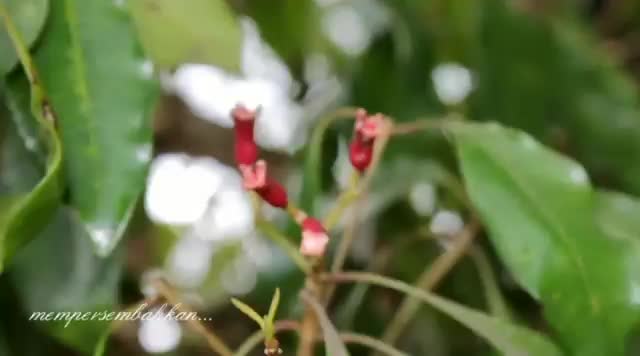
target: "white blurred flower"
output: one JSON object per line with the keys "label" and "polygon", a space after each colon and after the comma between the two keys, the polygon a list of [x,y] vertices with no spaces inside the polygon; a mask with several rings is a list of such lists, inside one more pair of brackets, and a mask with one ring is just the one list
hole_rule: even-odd
{"label": "white blurred flower", "polygon": [[178,320],[161,317],[148,320],[142,320],[138,332],[138,339],[143,349],[149,353],[165,353],[174,350],[178,345],[182,337],[182,331]]}
{"label": "white blurred flower", "polygon": [[172,154],[159,155],[152,163],[147,183],[147,189],[145,197],[145,208],[148,215],[153,221],[173,225],[179,225],[192,224],[202,217],[208,207],[211,198],[230,177],[237,176],[236,172],[231,168],[222,164],[211,158],[193,158],[183,154]]}
{"label": "white blurred flower", "polygon": [[449,105],[457,104],[463,101],[471,91],[473,87],[471,71],[460,64],[449,62],[438,64],[433,70],[431,76],[436,94],[442,103]]}
{"label": "white blurred flower", "polygon": [[248,257],[244,255],[239,255],[232,263],[225,267],[221,273],[220,280],[222,286],[226,292],[232,295],[243,295],[252,291],[256,284],[257,280],[257,271],[256,267]]}
{"label": "white blurred flower", "polygon": [[242,19],[244,38],[242,53],[242,75],[235,75],[213,66],[201,64],[187,64],[179,67],[172,77],[163,76],[163,88],[176,94],[186,103],[195,115],[218,125],[229,128],[234,125],[230,115],[232,108],[239,103],[253,109],[261,107],[260,115],[256,123],[256,141],[264,148],[293,152],[304,143],[304,135],[300,135],[306,130],[303,108],[292,99],[295,83],[286,65],[260,37],[255,23],[248,19]]}
{"label": "white blurred flower", "polygon": [[254,233],[250,235],[245,239],[243,241],[243,250],[246,255],[256,267],[262,270],[270,269],[270,267],[273,261],[273,250],[267,239]]}
{"label": "white blurred flower", "polygon": [[353,6],[349,4],[339,6],[335,6],[329,10],[322,20],[322,27],[328,38],[339,48],[345,53],[351,56],[356,56],[362,53],[369,45],[372,40],[372,35],[366,27],[363,19]]}
{"label": "white blurred flower", "polygon": [[195,288],[202,284],[206,277],[209,271],[211,263],[211,259],[215,251],[215,247],[212,242],[203,240],[192,234],[187,234],[178,241],[171,252],[166,262],[168,274],[173,282],[184,288]]}
{"label": "white blurred flower", "polygon": [[428,216],[432,214],[436,206],[437,199],[435,186],[429,182],[418,182],[412,186],[409,195],[409,201],[412,207],[417,214],[421,216]]}
{"label": "white blurred flower", "polygon": [[219,240],[233,238],[243,238],[253,231],[254,221],[254,213],[249,194],[238,185],[223,187],[213,198],[210,206],[203,217],[194,226],[194,232],[201,238],[209,240]]}
{"label": "white blurred flower", "polygon": [[464,222],[462,218],[458,212],[447,210],[439,210],[435,215],[431,221],[430,230],[433,234],[443,236],[451,237],[456,235],[461,232],[464,227]]}

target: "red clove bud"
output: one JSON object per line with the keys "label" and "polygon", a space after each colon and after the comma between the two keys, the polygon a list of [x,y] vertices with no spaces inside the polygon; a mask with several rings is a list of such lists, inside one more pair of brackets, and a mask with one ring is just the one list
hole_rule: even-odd
{"label": "red clove bud", "polygon": [[255,142],[254,135],[254,127],[256,115],[256,112],[239,104],[232,110],[231,115],[234,120],[235,142],[234,151],[235,149],[235,158],[237,165],[251,165],[255,163],[259,156],[259,150]]}
{"label": "red clove bud", "polygon": [[349,149],[349,157],[353,167],[357,169],[361,173],[365,171],[370,164],[373,156],[373,144],[369,142],[369,143],[359,140],[355,140],[350,143]]}
{"label": "red clove bud", "polygon": [[385,120],[383,114],[368,115],[365,109],[359,109],[356,113],[356,119],[354,127],[354,135],[349,147],[349,155],[352,165],[360,172],[365,171],[372,161],[374,141],[381,133],[383,129]]}

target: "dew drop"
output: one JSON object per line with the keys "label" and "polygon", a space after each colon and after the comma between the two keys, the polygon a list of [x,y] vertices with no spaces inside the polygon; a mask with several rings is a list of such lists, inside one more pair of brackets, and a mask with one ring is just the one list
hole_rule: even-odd
{"label": "dew drop", "polygon": [[587,174],[583,168],[579,166],[577,166],[570,169],[569,176],[571,181],[577,184],[583,184],[587,182],[588,178]]}

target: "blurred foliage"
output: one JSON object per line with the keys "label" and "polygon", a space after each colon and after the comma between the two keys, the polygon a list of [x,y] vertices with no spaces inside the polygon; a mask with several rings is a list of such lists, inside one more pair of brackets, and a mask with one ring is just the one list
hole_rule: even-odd
{"label": "blurred foliage", "polygon": [[[632,355],[638,347],[637,250],[640,179],[640,103],[637,84],[640,77],[640,5],[635,0],[479,0],[325,0],[185,0],[178,2],[163,0],[0,0],[22,38],[11,37],[0,20],[0,251],[7,266],[0,276],[0,355],[88,355],[107,326],[101,322],[77,323],[65,328],[59,324],[27,321],[31,311],[62,311],[120,310],[119,301],[134,302],[142,298],[137,283],[143,270],[162,267],[179,238],[174,231],[157,226],[134,214],[153,152],[152,117],[159,97],[157,74],[189,62],[206,63],[237,72],[241,69],[243,15],[255,21],[263,37],[288,65],[299,84],[296,97],[302,99],[312,85],[304,75],[310,56],[324,55],[343,88],[340,105],[365,107],[371,112],[384,112],[400,122],[434,118],[453,113],[487,124],[465,122],[439,132],[419,132],[391,141],[368,195],[358,208],[362,222],[356,232],[362,243],[347,264],[348,269],[370,269],[412,284],[441,252],[435,241],[424,237],[431,217],[416,214],[407,199],[415,182],[436,184],[439,208],[462,210],[467,218],[475,213],[466,207],[465,188],[486,229],[476,247],[490,253],[488,272],[496,272],[497,290],[468,258],[460,262],[438,289],[440,308],[422,307],[396,346],[414,355],[492,355],[490,344],[503,354]],[[399,293],[357,285],[341,287],[321,323],[332,348],[343,349],[331,324],[374,336],[381,335],[403,297]],[[349,140],[353,125],[344,120],[312,139],[291,171],[303,170],[301,207],[316,211],[339,189],[331,180],[338,142]],[[213,254],[214,263],[199,293],[202,311],[212,312],[217,330],[235,346],[253,329],[237,312],[231,312],[220,286],[220,273],[241,250],[231,244]],[[244,299],[257,310],[266,310],[275,286],[282,288],[281,318],[299,317],[302,274],[281,254],[273,254],[274,268],[260,272],[257,289]],[[430,74],[443,62],[457,62],[473,73],[473,91],[463,103],[449,106],[439,100]],[[351,11],[371,35],[362,53],[347,53],[327,36],[328,17],[345,9]],[[130,329],[114,336],[107,354],[136,355],[141,352]],[[200,341],[188,337],[176,354],[203,354],[206,350]],[[494,314],[490,292],[504,299],[513,319]],[[16,42],[34,57],[34,65],[14,52]],[[294,338],[282,338],[283,349],[294,350]],[[352,355],[365,355],[367,349],[349,346]],[[383,21],[372,15],[374,6],[384,14]],[[434,311],[443,308],[459,322]],[[286,232],[297,242],[297,227]]]}

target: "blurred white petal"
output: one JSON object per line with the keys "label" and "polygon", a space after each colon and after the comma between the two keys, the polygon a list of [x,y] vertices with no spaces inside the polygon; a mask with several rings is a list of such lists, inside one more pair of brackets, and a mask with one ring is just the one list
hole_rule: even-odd
{"label": "blurred white petal", "polygon": [[236,239],[242,238],[253,232],[254,222],[254,215],[250,197],[248,193],[244,191],[240,185],[228,185],[217,193],[206,213],[194,226],[194,233],[201,238],[211,240]]}
{"label": "blurred white petal", "polygon": [[364,21],[361,16],[354,7],[349,4],[335,6],[328,11],[322,20],[322,28],[329,39],[346,54],[352,56],[356,56],[362,53],[369,45],[372,39],[372,35],[366,27]]}
{"label": "blurred white petal", "polygon": [[174,319],[169,319],[162,317],[149,320],[142,320],[138,332],[138,339],[143,349],[149,353],[165,353],[174,350],[180,342],[182,335],[182,331],[179,322]]}
{"label": "blurred white petal", "polygon": [[273,82],[276,85],[284,92],[288,93],[291,88],[293,83],[293,79],[286,64],[278,56],[275,52],[261,37],[255,22],[249,18],[245,17],[241,22],[244,33],[241,64],[243,73],[247,78],[261,79]]}
{"label": "blurred white petal", "polygon": [[183,288],[195,288],[201,285],[205,279],[209,271],[213,254],[215,251],[215,247],[212,242],[203,240],[191,234],[188,234],[177,242],[166,261],[168,273],[174,283]]}
{"label": "blurred white petal", "polygon": [[247,256],[239,255],[232,263],[225,267],[221,273],[221,284],[227,293],[234,295],[243,295],[252,291],[256,284],[257,280],[257,271],[255,265],[249,260]]}
{"label": "blurred white petal", "polygon": [[198,220],[205,212],[209,204],[210,199],[220,187],[227,176],[234,171],[230,168],[213,159],[207,158],[194,159],[184,154],[164,154],[159,156],[152,162],[147,183],[147,189],[145,197],[145,208],[148,215],[153,221],[172,225],[190,224]]}
{"label": "blurred white petal", "polygon": [[295,83],[286,65],[260,37],[256,26],[251,20],[245,19],[242,22],[244,33],[244,43],[242,51],[242,76],[235,75],[213,66],[198,64],[187,64],[180,66],[171,79],[163,77],[163,87],[179,96],[196,116],[223,127],[232,128],[233,122],[230,113],[234,106],[240,103],[252,109],[261,106],[261,112],[256,124],[256,135],[257,143],[264,148],[289,152],[293,152],[303,144],[306,125],[303,108],[293,100],[291,96]]}
{"label": "blurred white petal", "polygon": [[243,240],[243,249],[248,257],[255,266],[263,270],[269,269],[273,260],[273,253],[272,248],[267,239],[261,236],[255,235],[257,234],[253,234]]}

